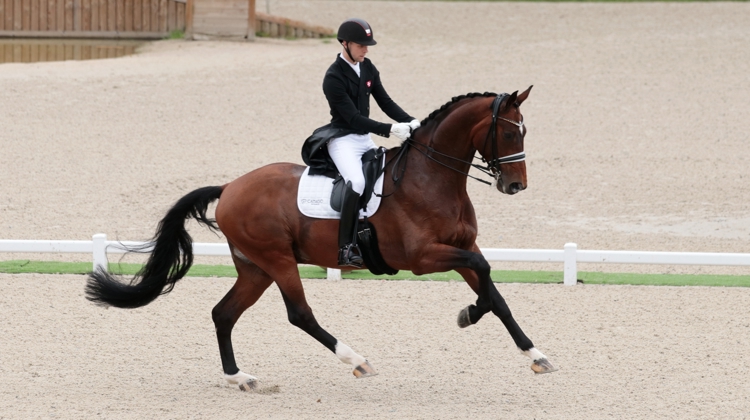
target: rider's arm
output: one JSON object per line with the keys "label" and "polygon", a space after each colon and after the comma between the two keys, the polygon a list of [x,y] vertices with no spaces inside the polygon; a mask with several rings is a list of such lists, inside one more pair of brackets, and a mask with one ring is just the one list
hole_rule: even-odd
{"label": "rider's arm", "polygon": [[329,72],[324,79],[323,86],[323,90],[328,101],[330,108],[337,113],[349,124],[350,128],[358,131],[374,133],[388,138],[391,127],[390,124],[381,123],[361,115],[356,105],[349,96],[346,91],[345,82],[340,76]]}
{"label": "rider's arm", "polygon": [[397,104],[390,97],[384,88],[381,81],[379,73],[375,67],[375,66],[371,64],[373,73],[373,78],[372,95],[375,99],[378,105],[388,117],[398,122],[407,123],[415,119],[408,114]]}

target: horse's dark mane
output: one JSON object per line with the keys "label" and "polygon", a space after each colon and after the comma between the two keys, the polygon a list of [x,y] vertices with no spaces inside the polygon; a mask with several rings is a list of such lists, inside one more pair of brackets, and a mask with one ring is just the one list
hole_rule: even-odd
{"label": "horse's dark mane", "polygon": [[483,97],[497,96],[497,94],[492,92],[486,92],[482,93],[475,92],[471,93],[467,93],[467,94],[454,97],[448,102],[430,114],[421,123],[421,125],[425,125],[429,122],[434,119],[440,114],[454,104],[466,98]]}
{"label": "horse's dark mane", "polygon": [[[460,101],[464,99],[470,98],[481,97],[487,97],[498,96],[498,94],[491,92],[486,92],[482,93],[476,92],[472,92],[466,94],[453,97],[450,101],[446,103],[431,113],[420,123],[422,127],[426,126],[430,122],[434,120],[445,111],[453,105]],[[392,150],[397,150],[401,149],[404,145],[409,143],[413,139],[407,139],[398,146],[391,149]]]}

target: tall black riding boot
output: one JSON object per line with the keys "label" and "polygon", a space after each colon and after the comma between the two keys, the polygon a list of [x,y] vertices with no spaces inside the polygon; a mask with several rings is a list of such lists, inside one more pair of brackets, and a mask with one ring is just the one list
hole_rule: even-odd
{"label": "tall black riding boot", "polygon": [[338,262],[339,266],[349,266],[357,268],[361,268],[363,264],[363,260],[359,248],[356,243],[356,230],[360,207],[359,205],[360,195],[351,188],[351,182],[347,182],[343,199],[339,231],[339,251]]}

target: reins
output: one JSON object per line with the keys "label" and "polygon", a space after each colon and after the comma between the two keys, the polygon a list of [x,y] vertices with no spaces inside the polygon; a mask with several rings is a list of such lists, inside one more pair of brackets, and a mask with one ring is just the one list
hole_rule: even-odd
{"label": "reins", "polygon": [[[492,185],[492,183],[488,181],[475,177],[438,160],[433,157],[432,154],[436,154],[449,159],[470,165],[489,175],[494,177],[485,167],[442,153],[434,149],[433,147],[414,142],[409,139],[406,140],[410,145],[423,147],[425,150],[415,147],[415,149],[434,162],[454,171],[478,181],[487,185]],[[478,159],[475,155],[474,159]]]}
{"label": "reins", "polygon": [[[408,139],[407,139],[396,154],[396,155],[386,162],[384,166],[384,170],[393,162],[395,161],[391,177],[394,183],[394,189],[391,193],[385,194],[381,194],[373,193],[378,197],[385,198],[383,197],[388,197],[395,193],[399,186],[405,172],[406,168],[406,160],[401,161],[408,153],[409,146],[410,144]],[[399,166],[401,167],[400,174],[398,170]]]}

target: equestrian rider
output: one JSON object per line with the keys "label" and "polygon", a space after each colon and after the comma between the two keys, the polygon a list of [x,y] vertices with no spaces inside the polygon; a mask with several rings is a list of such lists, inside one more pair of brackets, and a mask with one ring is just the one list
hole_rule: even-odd
{"label": "equestrian rider", "polygon": [[[376,45],[371,26],[365,20],[354,18],[342,23],[338,29],[337,38],[343,49],[326,72],[323,83],[323,90],[329,104],[331,117],[331,127],[338,129],[343,129],[347,134],[328,141],[327,150],[338,171],[344,179],[346,186],[342,207],[339,231],[339,251],[338,262],[339,266],[361,267],[363,262],[356,240],[356,227],[360,209],[359,202],[365,187],[361,158],[364,153],[377,147],[370,137],[370,132],[387,138],[391,134],[403,141],[409,138],[411,131],[421,126],[419,121],[410,116],[389,97],[381,82],[379,72],[369,59],[365,58],[369,46]],[[369,118],[369,102],[370,96],[374,97],[378,105],[387,116],[399,123],[388,124],[375,121]]]}

